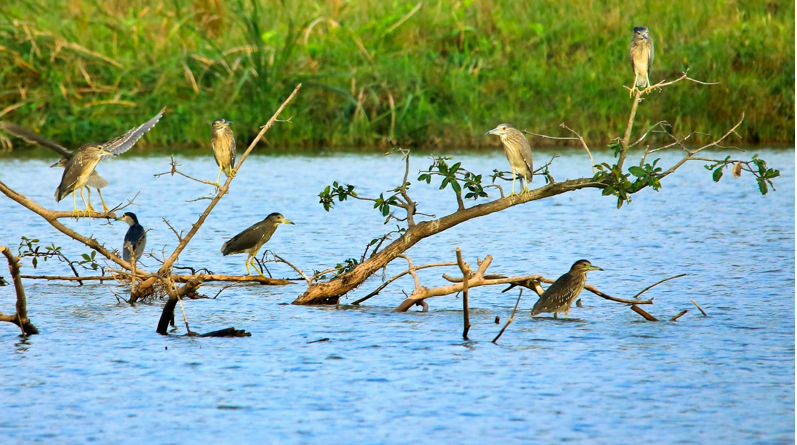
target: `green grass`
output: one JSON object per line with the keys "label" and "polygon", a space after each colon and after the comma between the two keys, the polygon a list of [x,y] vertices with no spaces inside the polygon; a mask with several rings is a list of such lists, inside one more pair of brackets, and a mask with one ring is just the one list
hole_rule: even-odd
{"label": "green grass", "polygon": [[208,146],[211,120],[222,117],[233,121],[239,145],[248,142],[299,81],[305,88],[282,116],[293,120],[268,132],[267,143],[276,146],[384,146],[392,139],[402,145],[450,147],[496,144],[483,133],[502,121],[545,134],[564,135],[558,125],[564,121],[596,146],[622,134],[631,103],[625,86],[633,80],[627,53],[633,25],[648,25],[657,48],[651,81],[674,78],[687,68],[693,78],[723,82],[717,87],[683,83],[652,94],[642,103],[636,125],[641,130],[663,119],[674,125],[674,132],[724,133],[745,111],[747,118],[739,132],[745,143],[792,142],[794,135],[794,2],[764,1],[673,2],[668,0],[584,2],[484,0],[426,2],[410,17],[416,2],[368,0],[347,2],[341,0],[289,2],[239,0],[101,1],[16,0],[0,9],[0,119],[21,123],[74,147],[91,140],[104,141],[148,119],[165,105],[169,113],[145,140],[151,146]]}

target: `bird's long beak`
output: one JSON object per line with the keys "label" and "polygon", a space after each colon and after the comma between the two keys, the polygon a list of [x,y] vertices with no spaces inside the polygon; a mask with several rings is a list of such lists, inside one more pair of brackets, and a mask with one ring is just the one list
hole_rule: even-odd
{"label": "bird's long beak", "polygon": [[288,224],[295,225],[295,223],[289,220],[285,219],[282,222],[282,224]]}
{"label": "bird's long beak", "polygon": [[485,135],[489,135],[494,134],[494,133],[497,129],[498,128],[493,128],[495,129],[489,130],[489,131],[485,133]]}
{"label": "bird's long beak", "polygon": [[588,269],[589,270],[599,271],[603,271],[605,270],[601,268],[593,265],[590,265]]}
{"label": "bird's long beak", "polygon": [[60,160],[50,166],[50,168],[52,168],[59,167],[60,165]]}
{"label": "bird's long beak", "polygon": [[224,120],[224,123],[230,125],[228,124],[233,124],[233,122],[232,121]]}

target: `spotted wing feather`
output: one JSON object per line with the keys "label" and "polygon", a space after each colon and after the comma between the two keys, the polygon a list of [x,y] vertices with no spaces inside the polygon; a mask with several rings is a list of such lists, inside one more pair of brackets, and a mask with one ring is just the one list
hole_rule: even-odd
{"label": "spotted wing feather", "polygon": [[139,139],[156,125],[163,115],[165,111],[165,107],[154,117],[145,123],[138,127],[133,128],[123,135],[116,138],[103,144],[102,147],[106,150],[116,155],[122,154],[132,148]]}

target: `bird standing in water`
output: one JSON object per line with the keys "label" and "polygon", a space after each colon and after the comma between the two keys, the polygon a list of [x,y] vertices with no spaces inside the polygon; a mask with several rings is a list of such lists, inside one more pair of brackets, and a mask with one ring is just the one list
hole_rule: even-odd
{"label": "bird standing in water", "polygon": [[654,44],[647,27],[635,27],[629,50],[632,69],[635,75],[634,83],[630,91],[629,98],[640,88],[644,88],[644,93],[650,93],[651,87],[649,76],[654,58]]}
{"label": "bird standing in water", "polygon": [[533,316],[543,313],[553,313],[556,319],[558,312],[564,312],[567,319],[570,307],[574,301],[578,298],[586,283],[586,276],[588,271],[595,270],[603,271],[603,269],[592,265],[588,260],[582,259],[573,264],[569,272],[559,277],[540,297],[532,309],[531,314]]}
{"label": "bird standing in water", "polygon": [[528,185],[533,179],[533,166],[532,151],[528,141],[521,131],[517,130],[514,126],[504,123],[487,132],[486,135],[498,135],[503,145],[505,154],[510,164],[512,172],[512,191],[510,196],[515,194],[515,181],[518,174],[524,182],[524,191],[528,192]]}
{"label": "bird standing in water", "polygon": [[236,145],[234,136],[230,126],[232,122],[222,119],[218,119],[212,122],[212,131],[211,144],[215,160],[219,168],[219,174],[215,183],[216,187],[220,187],[220,176],[223,171],[227,177],[234,177],[236,173],[234,168],[236,155]]}

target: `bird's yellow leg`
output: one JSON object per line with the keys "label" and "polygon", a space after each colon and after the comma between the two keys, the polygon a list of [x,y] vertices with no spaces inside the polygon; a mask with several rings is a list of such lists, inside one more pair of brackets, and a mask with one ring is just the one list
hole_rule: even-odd
{"label": "bird's yellow leg", "polygon": [[217,179],[215,183],[215,186],[218,188],[220,188],[220,177],[222,172],[222,168],[220,165],[219,170],[219,171]]}
{"label": "bird's yellow leg", "polygon": [[253,256],[252,261],[252,265],[259,274],[261,276],[265,278],[264,274],[263,274],[261,269],[258,267],[254,258]]}
{"label": "bird's yellow leg", "polygon": [[512,169],[512,188],[511,192],[509,196],[515,195],[516,194],[515,191],[516,173],[514,169]]}
{"label": "bird's yellow leg", "polygon": [[247,257],[247,259],[245,263],[247,270],[249,276],[251,276],[251,271],[249,267],[249,262],[251,258],[252,257]]}
{"label": "bird's yellow leg", "polygon": [[524,187],[524,192],[528,193],[529,192],[529,188],[528,181],[527,181],[524,176],[522,179]]}
{"label": "bird's yellow leg", "polygon": [[76,191],[73,191],[73,217],[77,218],[82,215],[80,213],[77,209],[76,204]]}
{"label": "bird's yellow leg", "polygon": [[80,191],[81,199],[83,200],[84,206],[84,211],[80,213],[83,213],[84,215],[82,216],[88,216],[90,213],[85,197],[83,193],[83,188],[81,188]]}
{"label": "bird's yellow leg", "polygon": [[635,74],[635,78],[629,93],[629,98],[634,96],[632,95],[637,91],[636,84],[636,83],[638,79],[638,74]]}
{"label": "bird's yellow leg", "polygon": [[230,167],[230,173],[229,177],[235,178],[234,177],[236,176],[237,172],[238,171],[234,168]]}
{"label": "bird's yellow leg", "polygon": [[649,75],[646,74],[646,78],[647,84],[645,91],[645,93],[649,94],[652,90],[651,85],[649,78]]}
{"label": "bird's yellow leg", "polygon": [[87,192],[88,196],[88,206],[87,210],[94,212],[95,210],[91,204],[91,199],[90,188],[86,187]]}
{"label": "bird's yellow leg", "polygon": [[109,210],[105,203],[100,189],[97,189],[97,191],[101,199],[101,200],[103,207],[105,213],[108,213],[108,209]]}
{"label": "bird's yellow leg", "polygon": [[565,309],[565,318],[567,319],[569,314],[569,307]]}

